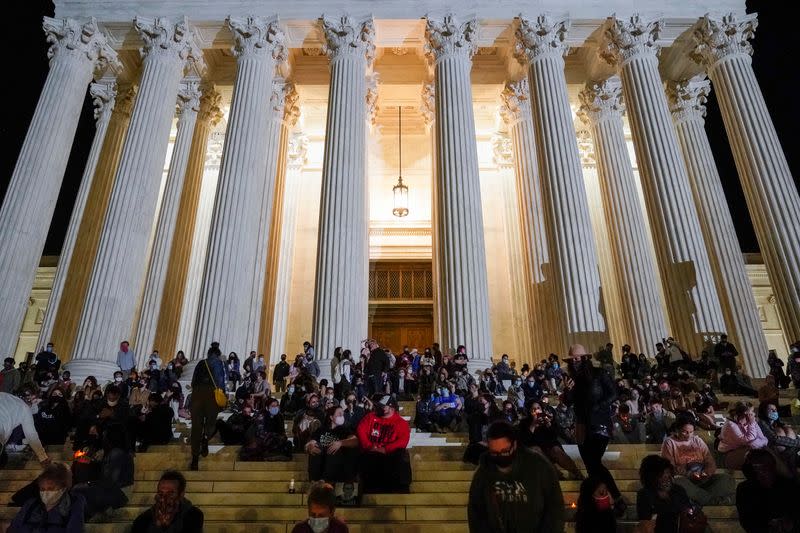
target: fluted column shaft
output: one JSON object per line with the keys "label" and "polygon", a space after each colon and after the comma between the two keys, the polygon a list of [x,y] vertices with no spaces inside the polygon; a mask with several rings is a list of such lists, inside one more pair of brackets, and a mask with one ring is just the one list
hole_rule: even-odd
{"label": "fluted column shaft", "polygon": [[0,267],[4,280],[0,285],[0,353],[8,355],[15,352],[21,325],[27,308],[27,302],[48,232],[79,119],[86,90],[95,69],[111,64],[114,68],[120,67],[116,55],[107,44],[94,19],[83,21],[45,17],[43,27],[51,46],[48,52],[50,68],[35,111],[16,163],[0,212]]}
{"label": "fluted column shaft", "polygon": [[164,164],[178,87],[187,61],[194,61],[202,68],[202,53],[193,42],[185,20],[176,23],[165,19],[136,18],[135,26],[145,42],[143,64],[140,86],[105,218],[70,368],[76,377],[90,373],[102,376],[114,372],[119,342],[131,336],[141,292],[147,272],[147,263]]}
{"label": "fluted column shaft", "polygon": [[600,298],[600,282],[597,253],[593,238],[592,229],[564,71],[565,36],[567,31],[567,21],[554,21],[544,15],[533,21],[522,19],[517,30],[517,55],[527,64],[533,117],[536,133],[540,178],[545,215],[545,225],[548,237],[550,265],[544,276],[552,278],[555,304],[551,312],[557,325],[555,333],[568,343],[579,342],[587,346],[595,346],[607,339],[607,329],[602,313]]}
{"label": "fluted column shaft", "polygon": [[[431,234],[433,298],[433,333],[435,342],[440,343],[442,334],[441,287],[439,269],[439,259],[436,252],[439,248],[438,239],[439,216],[437,209],[436,166],[434,159],[431,168],[431,214],[432,230]],[[430,135],[430,154],[437,154],[435,128],[434,124],[436,117],[435,82],[425,82],[422,86],[420,112],[422,113],[427,135]]]}
{"label": "fluted column shaft", "polygon": [[[702,17],[694,35],[697,46],[694,56],[704,64],[713,83],[738,172],[759,245],[773,288],[785,337],[790,343],[800,338],[800,224],[795,214],[800,212],[800,196],[751,65],[752,49],[749,42],[756,28],[755,14],[739,20],[731,14],[720,19]],[[753,358],[763,357],[763,354],[752,354]]]}
{"label": "fluted column shaft", "polygon": [[[96,130],[90,149],[62,247],[50,295],[42,322],[38,340],[36,345],[37,349],[51,341],[54,326],[60,303],[84,213],[92,186],[96,169],[102,153],[107,131],[114,107],[117,89],[115,81],[110,80],[91,84],[90,91],[95,107]],[[63,354],[59,345],[59,353]]]}
{"label": "fluted column shaft", "polygon": [[372,21],[357,22],[345,17],[340,20],[324,20],[322,24],[326,39],[326,50],[330,58],[330,82],[322,174],[313,319],[313,340],[322,373],[330,373],[329,360],[335,347],[339,346],[356,352],[367,333],[368,309],[367,289],[368,281],[365,259],[368,258],[366,148],[366,73],[374,53],[374,29]]}
{"label": "fluted column shaft", "polygon": [[667,325],[658,285],[656,261],[646,233],[646,223],[638,194],[624,135],[622,117],[621,89],[617,78],[597,84],[591,84],[581,93],[582,113],[590,125],[594,142],[594,152],[600,178],[600,188],[610,244],[613,267],[620,288],[619,293],[625,337],[616,340],[631,344],[635,353],[646,352],[664,337]]}
{"label": "fluted column shaft", "polygon": [[659,22],[648,22],[635,15],[628,20],[611,19],[606,27],[604,57],[619,68],[651,228],[666,299],[672,334],[683,347],[696,355],[726,329],[685,165],[667,104],[659,73],[655,42],[660,26]]}
{"label": "fluted column shaft", "polygon": [[274,295],[272,309],[269,339],[269,353],[271,365],[277,363],[286,346],[287,341],[286,337],[289,312],[290,293],[296,226],[302,170],[306,156],[308,140],[301,134],[292,135],[287,143],[286,166],[283,191],[281,218],[275,226],[279,231],[278,249],[274,255],[278,260],[274,278]]}
{"label": "fluted column shaft", "polygon": [[502,94],[504,105],[501,109],[501,114],[510,127],[513,146],[519,220],[523,254],[524,281],[527,288],[528,306],[530,319],[532,360],[538,360],[550,353],[559,353],[563,348],[563,340],[557,331],[557,325],[552,311],[554,303],[552,278],[545,276],[545,270],[550,263],[540,180],[537,165],[536,139],[527,77],[517,82],[508,84]]}
{"label": "fluted column shaft", "polygon": [[242,353],[246,351],[252,292],[258,246],[257,234],[259,230],[267,154],[264,148],[267,140],[270,97],[276,63],[285,60],[283,36],[276,21],[253,17],[241,19],[231,17],[227,20],[236,40],[237,69],[211,230],[208,255],[199,310],[193,358],[203,354],[211,342],[218,341],[224,350]]}
{"label": "fluted column shaft", "polygon": [[507,133],[499,133],[493,138],[494,158],[499,170],[498,179],[502,201],[504,233],[506,250],[506,261],[511,291],[512,328],[514,344],[514,353],[518,361],[534,365],[544,356],[533,352],[531,338],[531,323],[529,309],[528,284],[526,283],[525,254],[521,234],[521,227],[515,175],[513,165],[513,141]]}
{"label": "fluted column shaft", "polygon": [[436,140],[435,176],[437,224],[436,255],[438,262],[442,318],[441,342],[443,349],[455,350],[458,345],[465,345],[474,367],[481,368],[490,364],[492,348],[481,192],[470,75],[473,55],[477,47],[474,41],[478,21],[471,20],[461,24],[451,15],[439,21],[427,19],[428,50],[434,59],[436,118],[434,123]]}
{"label": "fluted column shaft", "polygon": [[67,263],[66,240],[59,262],[59,270],[63,267],[67,270],[57,309],[51,295],[51,301],[48,305],[48,311],[56,314],[50,339],[54,342],[61,357],[65,360],[71,358],[83,307],[102,230],[102,226],[127,132],[136,91],[134,87],[129,87],[117,93],[113,111],[105,135],[101,156],[97,164],[80,221],[73,250]]}
{"label": "fluted column shaft", "polygon": [[185,286],[178,304],[179,322],[175,344],[176,350],[184,350],[188,358],[195,360],[203,355],[192,351],[198,316],[199,304],[208,249],[209,236],[218,182],[223,145],[221,141],[225,136],[213,134],[208,144],[204,167],[199,169],[202,177],[202,183],[196,208],[194,225],[191,236],[191,249],[186,267]]}
{"label": "fluted column shaft", "polygon": [[262,336],[262,318],[265,314],[265,304],[270,283],[274,278],[275,257],[274,236],[277,230],[275,216],[280,214],[282,198],[284,176],[278,169],[285,170],[282,160],[285,156],[286,140],[287,133],[283,124],[283,116],[285,105],[285,95],[289,86],[282,81],[276,81],[273,86],[268,124],[267,142],[264,148],[267,155],[262,192],[261,217],[258,235],[258,249],[255,259],[255,265],[247,340],[247,351],[256,350],[262,354],[268,338]]}
{"label": "fluted column shaft", "polygon": [[189,268],[190,258],[194,253],[194,246],[206,247],[208,226],[210,220],[211,206],[206,210],[205,221],[206,239],[196,243],[193,240],[196,225],[199,217],[199,203],[204,180],[206,153],[211,130],[223,116],[220,109],[221,97],[212,84],[201,84],[200,89],[202,93],[193,132],[186,165],[184,181],[179,203],[176,207],[177,218],[170,251],[168,265],[160,303],[155,337],[152,345],[169,358],[177,350],[189,350],[191,345],[185,344],[175,345],[181,321],[181,313],[186,287],[193,281],[198,281],[194,289],[196,301],[200,286],[199,281],[202,277],[202,269],[190,278]]}
{"label": "fluted column shaft", "polygon": [[686,164],[716,284],[727,326],[730,340],[737,346],[750,375],[761,378],[769,371],[765,355],[768,350],[750,281],[748,277],[736,234],[734,225],[704,126],[705,102],[710,86],[707,79],[694,79],[668,84],[668,94],[673,119]]}
{"label": "fluted column shaft", "polygon": [[[149,353],[154,349],[164,351],[164,347],[154,345],[164,289],[170,264],[170,254],[179,214],[179,206],[185,182],[186,173],[199,106],[200,93],[197,82],[192,81],[181,84],[178,94],[178,113],[177,130],[158,217],[156,224],[155,235],[142,300],[136,335],[133,346],[139,358],[137,367],[144,367]],[[164,353],[169,356],[169,352]]]}

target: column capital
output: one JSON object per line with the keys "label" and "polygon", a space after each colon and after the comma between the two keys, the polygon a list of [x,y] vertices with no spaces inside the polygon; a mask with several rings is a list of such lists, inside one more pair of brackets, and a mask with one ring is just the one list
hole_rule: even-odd
{"label": "column capital", "polygon": [[507,82],[501,94],[501,99],[500,114],[505,123],[511,126],[524,119],[531,118],[529,83],[527,77],[514,82]]}
{"label": "column capital", "polygon": [[199,75],[205,71],[205,64],[202,51],[195,41],[194,36],[189,27],[187,17],[176,20],[165,17],[150,18],[137,16],[134,20],[134,26],[140,37],[144,42],[144,46],[139,50],[142,57],[145,61],[151,58],[158,58],[169,61],[176,61],[182,63],[185,70],[191,63]]}
{"label": "column capital", "polygon": [[750,40],[754,35],[758,23],[756,13],[740,18],[731,13],[718,18],[714,18],[707,14],[699,19],[692,33],[694,48],[689,54],[691,59],[707,68],[711,68],[719,61],[727,57],[737,55],[752,56],[753,50]]}
{"label": "column capital", "polygon": [[556,56],[561,58],[565,55],[569,48],[565,40],[570,24],[568,20],[556,20],[545,14],[541,14],[534,20],[519,16],[515,34],[516,39],[514,47],[514,55],[522,63],[530,64],[541,58]]}
{"label": "column capital", "polygon": [[201,93],[198,80],[185,80],[180,83],[177,96],[177,111],[179,119],[182,118],[186,111],[199,112],[200,104]]}
{"label": "column capital", "polygon": [[426,53],[436,62],[442,59],[454,57],[470,61],[477,49],[477,42],[478,22],[474,18],[461,23],[454,14],[448,14],[440,19],[433,19],[426,16],[426,22],[425,37],[426,41],[425,48]]}
{"label": "column capital", "polygon": [[291,82],[287,82],[284,89],[285,93],[284,100],[283,122],[287,124],[288,127],[293,127],[296,125],[300,115],[300,109],[298,104],[299,100],[299,95],[296,89],[295,84]]}
{"label": "column capital", "polygon": [[620,121],[624,108],[621,81],[615,76],[599,82],[588,82],[578,95],[581,103],[579,114],[582,120],[595,124],[608,120]]}
{"label": "column capital", "polygon": [[285,35],[279,25],[277,17],[268,18],[264,17],[247,15],[248,16],[230,16],[225,20],[234,37],[235,44],[231,51],[237,59],[245,58],[252,59],[258,59],[271,58],[277,63],[285,62],[287,58],[287,51],[285,47]]}
{"label": "column capital", "polygon": [[419,109],[423,116],[426,126],[431,126],[435,119],[435,84],[432,82],[427,82],[422,84],[421,97],[421,104]]}
{"label": "column capital", "polygon": [[373,128],[376,124],[377,114],[379,108],[378,103],[378,85],[379,77],[378,73],[374,71],[367,74],[366,79],[366,95],[365,100],[367,120]]}
{"label": "column capital", "polygon": [[118,54],[108,43],[106,36],[100,31],[94,17],[82,20],[70,18],[55,18],[44,16],[43,21],[43,28],[49,45],[47,56],[51,63],[56,60],[67,57],[91,61],[96,76],[99,77],[104,72],[109,70],[114,73],[119,73],[122,69],[122,65],[118,58]]}
{"label": "column capital", "polygon": [[116,80],[103,80],[90,84],[89,91],[94,107],[95,105],[94,117],[97,122],[104,120],[108,120],[115,107],[117,92],[117,85]]}
{"label": "column capital", "polygon": [[202,82],[200,86],[201,95],[199,100],[198,121],[209,124],[212,128],[216,126],[223,117],[223,114],[221,110],[222,96],[216,89],[215,85],[210,82]]}
{"label": "column capital", "polygon": [[301,132],[297,132],[290,137],[288,143],[288,165],[293,168],[299,170],[304,166],[307,160],[307,154],[309,141],[307,136]]}
{"label": "column capital", "polygon": [[602,43],[598,52],[601,58],[613,67],[620,68],[632,59],[638,57],[651,57],[656,58],[660,51],[660,47],[656,42],[660,33],[663,23],[661,19],[649,20],[637,13],[626,19],[622,19],[612,16],[606,22],[603,31]]}
{"label": "column capital", "polygon": [[666,93],[671,113],[675,123],[679,123],[694,120],[700,121],[703,124],[706,113],[705,103],[711,88],[710,82],[704,73],[693,78],[676,81],[668,81],[666,85]]}
{"label": "column capital", "polygon": [[320,24],[325,40],[323,50],[329,57],[331,61],[347,56],[362,56],[366,58],[368,66],[375,58],[375,33],[374,22],[371,17],[365,20],[357,21],[347,15],[337,18],[328,18],[323,15],[320,19]]}
{"label": "column capital", "polygon": [[493,159],[496,165],[502,169],[508,169],[513,167],[514,158],[513,157],[513,144],[510,135],[506,132],[499,131],[494,133],[491,140],[493,151]]}
{"label": "column capital", "polygon": [[126,118],[130,118],[138,89],[137,85],[126,85],[122,87],[118,87],[113,112],[116,114],[120,114]]}

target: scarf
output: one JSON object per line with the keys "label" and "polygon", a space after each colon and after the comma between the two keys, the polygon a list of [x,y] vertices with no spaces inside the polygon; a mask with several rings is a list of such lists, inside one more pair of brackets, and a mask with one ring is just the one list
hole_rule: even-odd
{"label": "scarf", "polygon": [[158,527],[165,528],[171,525],[179,511],[181,499],[178,497],[168,497],[157,494],[155,497],[155,504],[153,510],[155,523]]}

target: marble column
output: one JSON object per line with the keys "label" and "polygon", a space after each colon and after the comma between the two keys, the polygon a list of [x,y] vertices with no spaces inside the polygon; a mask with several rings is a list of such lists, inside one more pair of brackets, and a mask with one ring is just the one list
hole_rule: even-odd
{"label": "marble column", "polygon": [[[730,14],[720,18],[702,17],[694,30],[695,49],[692,56],[706,67],[714,86],[751,218],[777,302],[778,311],[786,339],[791,343],[800,338],[800,223],[796,215],[800,212],[800,196],[751,65],[752,48],[749,41],[755,31],[757,23],[755,14],[740,18]],[[764,354],[753,354],[754,359]]]}
{"label": "marble column", "polygon": [[177,131],[156,224],[154,240],[150,258],[135,338],[133,347],[138,357],[138,367],[144,368],[149,353],[156,349],[166,357],[172,356],[162,347],[154,345],[164,291],[171,258],[170,254],[179,217],[179,210],[199,107],[200,94],[199,81],[195,80],[182,81],[178,91],[177,106]]}
{"label": "marble column", "polygon": [[763,377],[769,371],[765,355],[768,350],[752,288],[748,277],[729,208],[704,126],[705,102],[710,89],[710,82],[702,75],[692,79],[667,82],[667,94],[679,142],[681,146],[701,224],[730,340],[738,348],[749,374],[754,377]]}
{"label": "marble column", "polygon": [[269,339],[269,352],[272,364],[277,363],[287,344],[287,327],[289,312],[291,281],[294,252],[297,213],[300,201],[299,194],[303,168],[305,164],[308,145],[308,138],[301,133],[294,133],[288,141],[286,171],[282,207],[282,218],[276,226],[279,230],[280,236],[279,248],[275,255],[278,260],[275,278],[274,300],[271,329]]}
{"label": "marble column", "polygon": [[202,52],[195,43],[186,19],[176,21],[165,18],[152,19],[137,17],[133,24],[144,44],[141,50],[143,58],[139,90],[106,215],[82,314],[70,369],[76,378],[90,374],[105,378],[115,370],[119,342],[128,338],[133,332],[138,303],[147,272],[147,264],[168,142],[179,84],[186,68],[192,63],[198,72],[204,71]]}
{"label": "marble column", "polygon": [[[96,168],[101,157],[108,127],[114,110],[118,84],[112,79],[104,79],[97,83],[92,83],[89,89],[95,108],[94,115],[96,127],[94,135],[62,247],[50,295],[42,322],[38,340],[36,345],[37,349],[51,341],[55,322],[65,285],[84,213],[93,184]],[[58,353],[63,355],[60,344]]]}
{"label": "marble column", "polygon": [[266,146],[269,126],[270,98],[276,65],[286,60],[286,50],[283,44],[284,36],[276,19],[249,16],[244,18],[228,17],[228,23],[235,40],[234,52],[237,63],[237,69],[210,236],[210,240],[199,310],[193,357],[198,357],[205,353],[211,342],[218,341],[223,351],[234,351],[243,354],[248,350],[247,337],[258,243],[262,198],[267,160]]}
{"label": "marble column", "polygon": [[187,357],[194,360],[203,355],[192,350],[197,322],[199,302],[208,248],[209,237],[223,150],[224,136],[224,129],[210,133],[202,176],[202,182],[195,217],[195,222],[191,238],[191,252],[189,256],[185,279],[185,285],[179,308],[179,325],[175,343],[176,349],[185,351]]}
{"label": "marble column", "polygon": [[525,253],[521,234],[519,206],[514,169],[514,151],[511,136],[506,132],[498,132],[492,139],[494,158],[499,170],[498,177],[503,209],[503,221],[506,250],[506,256],[503,262],[506,264],[510,281],[512,309],[512,326],[514,345],[513,353],[516,359],[534,365],[545,355],[533,352],[531,338],[531,325],[529,309],[528,286],[526,282]]}
{"label": "marble column", "polygon": [[439,19],[426,19],[426,50],[433,61],[436,105],[435,135],[436,139],[435,174],[437,225],[436,253],[438,264],[442,318],[441,345],[444,350],[454,350],[459,345],[465,345],[473,368],[483,368],[491,365],[492,343],[489,313],[488,286],[477,147],[470,76],[473,56],[477,48],[478,22],[473,19],[462,23],[451,14]]}
{"label": "marble column", "polygon": [[519,221],[522,243],[524,272],[530,318],[532,359],[538,360],[552,352],[558,353],[563,350],[563,339],[557,333],[552,310],[554,305],[552,278],[545,275],[550,262],[541,189],[538,169],[535,130],[531,106],[528,79],[523,78],[517,82],[507,83],[501,95],[501,116],[510,129],[513,146],[513,156],[517,190]]}
{"label": "marble column", "polygon": [[591,129],[599,175],[602,201],[608,233],[613,269],[620,287],[621,313],[625,336],[614,340],[618,343],[627,342],[636,353],[647,352],[662,339],[667,328],[666,318],[659,290],[656,261],[646,233],[646,222],[640,201],[624,135],[622,117],[623,109],[620,80],[616,77],[597,83],[589,83],[579,96],[581,103],[580,113]]}
{"label": "marble column", "polygon": [[672,337],[695,357],[725,330],[725,324],[685,165],[670,114],[659,73],[656,42],[661,26],[661,21],[648,21],[636,14],[626,19],[610,18],[605,27],[600,55],[620,72],[629,121],[631,127],[644,195],[666,299]]}
{"label": "marble column", "polygon": [[54,341],[59,355],[67,361],[71,356],[85,299],[100,238],[102,227],[128,128],[136,92],[135,85],[124,88],[118,88],[113,111],[106,132],[101,155],[96,167],[88,197],[83,210],[72,253],[68,263],[66,244],[62,251],[60,262],[64,261],[63,268],[67,268],[66,277],[57,308],[51,297],[52,312],[56,314],[50,339]]}
{"label": "marble column", "polygon": [[584,182],[598,260],[598,268],[601,285],[601,304],[607,329],[608,340],[619,345],[629,339],[628,329],[622,315],[623,311],[620,296],[620,284],[614,266],[607,221],[609,214],[604,209],[594,145],[588,125],[577,118],[574,123]]}
{"label": "marble column", "polygon": [[93,18],[87,20],[44,18],[43,27],[50,47],[48,53],[50,68],[35,111],[16,163],[0,212],[0,267],[4,280],[0,285],[0,353],[7,355],[15,351],[30,292],[45,243],[69,156],[87,88],[95,71],[101,73],[108,68],[118,71],[121,65]]}
{"label": "marble column", "polygon": [[[297,104],[299,97],[292,83],[287,83],[282,90],[284,100],[280,125],[280,137],[277,150],[277,162],[275,176],[275,190],[267,256],[267,275],[263,289],[263,300],[260,330],[259,353],[266,353],[268,361],[277,363],[284,347],[287,309],[278,309],[278,305],[288,306],[288,291],[291,275],[291,259],[293,255],[294,235],[285,235],[289,231],[294,231],[297,194],[299,187],[298,183],[287,184],[288,179],[299,180],[299,170],[290,159],[296,147],[289,148],[293,141],[292,131],[299,118],[300,110]],[[288,250],[284,244],[284,237],[290,241]],[[289,255],[290,264],[285,262],[285,254]],[[278,329],[284,333],[275,332],[276,320]],[[290,163],[296,167],[290,169]]]}
{"label": "marble column", "polygon": [[[202,193],[206,181],[216,182],[216,174],[207,180],[205,178],[207,151],[211,132],[223,117],[221,109],[221,95],[211,83],[201,83],[199,89],[201,93],[197,115],[188,156],[183,187],[177,208],[178,216],[169,254],[169,263],[161,300],[155,339],[152,344],[168,357],[178,350],[189,350],[190,344],[176,344],[181,321],[181,312],[186,289],[194,291],[195,303],[199,289],[199,281],[202,276],[202,266],[198,273],[190,272],[190,259],[195,253],[194,246],[207,247],[208,226],[212,206],[200,208]],[[195,227],[205,221],[205,238],[194,243]],[[213,203],[213,187],[210,194]],[[218,175],[218,164],[215,169]]]}
{"label": "marble column", "polygon": [[435,86],[434,82],[425,82],[422,86],[420,111],[423,117],[426,129],[426,133],[430,136],[432,160],[431,171],[431,198],[432,230],[431,234],[432,252],[432,259],[431,263],[432,269],[433,297],[433,333],[435,342],[440,342],[442,331],[441,289],[439,269],[439,259],[435,251],[438,250],[437,228],[439,227],[437,207],[436,166],[435,162],[436,146],[435,121],[436,117]]}
{"label": "marble column", "polygon": [[271,235],[277,230],[274,224],[278,198],[283,186],[283,175],[278,175],[279,166],[285,168],[282,163],[286,146],[286,138],[283,126],[284,111],[287,97],[295,89],[283,80],[274,80],[270,100],[270,110],[268,116],[268,129],[265,146],[266,160],[261,194],[260,221],[258,232],[258,248],[254,259],[255,263],[246,342],[246,353],[253,349],[262,354],[266,340],[262,335],[262,317],[264,313],[265,293],[267,289],[267,281],[274,273]]}
{"label": "marble column", "polygon": [[324,19],[320,21],[326,44],[324,49],[330,59],[330,79],[321,190],[312,335],[320,367],[324,375],[330,374],[329,360],[335,347],[340,346],[356,353],[367,333],[368,316],[368,273],[365,267],[369,252],[367,231],[366,120],[367,95],[366,76],[374,58],[374,25],[372,20],[356,21],[346,16],[339,19]]}
{"label": "marble column", "polygon": [[516,31],[516,56],[527,66],[533,117],[536,133],[538,159],[550,260],[545,276],[553,280],[554,305],[552,311],[556,334],[561,338],[562,347],[557,353],[565,353],[566,345],[579,342],[588,347],[596,346],[607,339],[607,331],[600,299],[600,282],[597,253],[592,236],[592,229],[564,71],[564,56],[568,48],[565,42],[569,22],[542,15],[533,21],[522,17]]}

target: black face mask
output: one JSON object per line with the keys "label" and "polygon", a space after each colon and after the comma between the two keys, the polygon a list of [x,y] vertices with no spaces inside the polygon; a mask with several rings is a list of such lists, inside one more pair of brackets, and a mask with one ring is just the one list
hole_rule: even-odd
{"label": "black face mask", "polygon": [[378,417],[382,417],[385,416],[386,412],[386,408],[385,407],[381,405],[377,405],[374,409],[375,413]]}
{"label": "black face mask", "polygon": [[489,461],[499,468],[505,468],[510,467],[513,462],[515,454],[513,453],[509,455],[500,455],[488,454]]}

